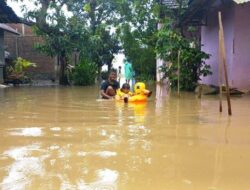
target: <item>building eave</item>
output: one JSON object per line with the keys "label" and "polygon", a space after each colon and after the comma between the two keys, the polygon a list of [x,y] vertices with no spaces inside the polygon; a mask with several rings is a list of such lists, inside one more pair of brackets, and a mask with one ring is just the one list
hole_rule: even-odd
{"label": "building eave", "polygon": [[2,30],[16,35],[20,35],[20,33],[19,33],[15,30],[9,26],[5,24],[1,23],[0,24],[0,30]]}

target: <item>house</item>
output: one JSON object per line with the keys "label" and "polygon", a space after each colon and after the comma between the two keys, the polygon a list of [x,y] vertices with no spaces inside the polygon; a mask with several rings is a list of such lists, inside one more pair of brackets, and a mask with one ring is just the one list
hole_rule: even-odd
{"label": "house", "polygon": [[232,87],[243,89],[250,89],[250,21],[249,17],[250,11],[250,0],[219,0],[215,1],[209,0],[192,0],[189,9],[186,13],[187,17],[183,18],[183,22],[195,22],[201,25],[201,38],[202,50],[211,55],[210,59],[205,62],[210,65],[211,65],[212,69],[213,75],[206,77],[202,78],[202,83],[209,84],[218,85],[218,81],[219,45],[218,33],[219,29],[218,24],[218,11],[221,11],[222,15],[222,20],[224,28],[225,43],[226,51],[226,59],[228,67],[229,85]]}
{"label": "house", "polygon": [[15,30],[3,23],[19,23],[21,22],[12,9],[8,6],[7,5],[5,1],[0,1],[0,83],[3,83],[3,79],[5,62],[5,56],[4,37],[4,33],[7,32],[15,34],[15,35],[18,34]]}

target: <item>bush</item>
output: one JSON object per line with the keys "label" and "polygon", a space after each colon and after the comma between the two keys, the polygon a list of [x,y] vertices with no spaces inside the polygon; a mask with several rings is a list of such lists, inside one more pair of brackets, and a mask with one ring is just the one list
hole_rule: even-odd
{"label": "bush", "polygon": [[31,81],[31,80],[27,74],[26,72],[29,68],[34,67],[36,67],[36,64],[29,61],[20,57],[17,57],[13,62],[12,64],[7,65],[6,70],[6,72],[7,76],[5,82],[8,83],[18,84],[21,83],[30,83]]}
{"label": "bush", "polygon": [[85,61],[83,61],[75,67],[72,72],[72,79],[74,84],[77,85],[85,86],[95,84],[95,80],[97,76],[97,68],[96,64],[87,62]]}
{"label": "bush", "polygon": [[163,79],[167,77],[170,81],[173,88],[177,88],[178,72],[178,51],[180,51],[180,69],[179,73],[180,77],[180,88],[183,90],[193,91],[196,86],[201,76],[206,76],[212,74],[210,65],[206,64],[205,60],[208,59],[210,55],[200,50],[199,45],[198,47],[192,46],[193,40],[186,38],[177,30],[170,27],[172,25],[168,22],[158,33],[158,39],[157,43],[156,50],[160,58],[167,62],[171,63],[166,66],[161,66],[160,71],[164,73]]}

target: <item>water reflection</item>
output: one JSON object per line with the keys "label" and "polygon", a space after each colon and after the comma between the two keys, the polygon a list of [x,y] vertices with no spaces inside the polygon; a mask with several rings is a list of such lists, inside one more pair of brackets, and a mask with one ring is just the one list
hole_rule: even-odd
{"label": "water reflection", "polygon": [[75,88],[32,88],[4,89],[4,93],[0,94],[4,98],[0,100],[0,160],[0,189],[36,190],[41,189],[71,189],[98,190],[109,189],[134,190],[141,189],[150,190],[155,189],[159,190],[172,189],[180,190],[205,189],[248,189],[250,149],[249,128],[250,120],[249,116],[250,97],[234,98],[232,102],[234,109],[234,117],[228,118],[227,113],[219,114],[217,97],[210,96],[199,99],[192,93],[181,93],[181,97],[177,97],[175,93],[168,92],[164,95],[163,91],[154,93],[156,97],[151,97],[147,104],[126,104],[110,101],[100,101],[92,94],[98,94],[97,87]]}
{"label": "water reflection", "polygon": [[1,184],[1,186],[3,190],[12,189],[27,189],[27,188],[32,182],[29,180],[30,176],[43,175],[45,171],[44,170],[42,166],[42,163],[46,156],[45,154],[41,157],[32,156],[31,152],[35,151],[39,151],[40,147],[39,145],[34,144],[32,145],[22,147],[14,148],[4,152],[3,156],[10,158],[14,160],[13,164],[12,164],[5,168],[6,171],[7,169],[7,174],[4,178]]}

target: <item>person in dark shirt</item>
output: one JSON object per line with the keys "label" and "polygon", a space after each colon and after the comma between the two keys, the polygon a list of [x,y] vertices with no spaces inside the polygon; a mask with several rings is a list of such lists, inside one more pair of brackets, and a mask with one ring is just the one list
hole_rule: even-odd
{"label": "person in dark shirt", "polygon": [[116,72],[113,70],[112,70],[109,75],[108,80],[104,81],[101,85],[101,97],[104,99],[110,99],[114,98],[116,94],[116,90],[120,88],[119,82],[117,81],[116,80]]}

